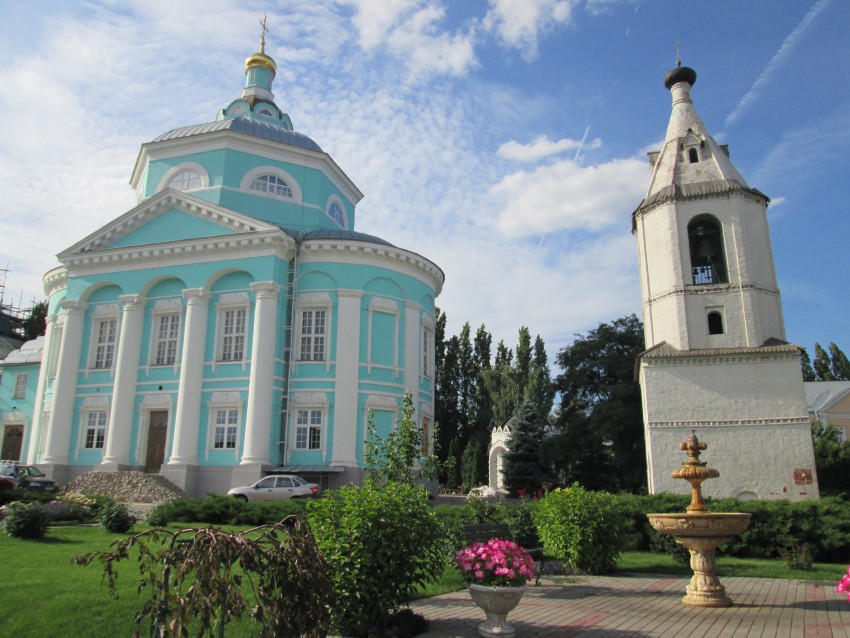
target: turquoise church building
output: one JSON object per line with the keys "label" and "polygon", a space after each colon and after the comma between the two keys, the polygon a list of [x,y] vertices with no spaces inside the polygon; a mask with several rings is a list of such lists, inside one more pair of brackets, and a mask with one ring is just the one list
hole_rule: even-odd
{"label": "turquoise church building", "polygon": [[157,472],[189,494],[220,493],[274,471],[296,473],[328,487],[360,481],[369,412],[373,414],[380,435],[394,428],[406,390],[410,392],[426,450],[433,442],[435,301],[445,279],[439,267],[421,255],[355,229],[356,206],[363,194],[319,144],[295,130],[289,117],[275,104],[272,89],[277,63],[261,49],[245,61],[245,89],[211,121],[172,130],[142,145],[131,178],[137,205],[57,255],[60,265],[43,276],[49,307],[46,335],[6,358],[0,383],[0,426],[20,439],[3,448],[63,483],[91,470]]}

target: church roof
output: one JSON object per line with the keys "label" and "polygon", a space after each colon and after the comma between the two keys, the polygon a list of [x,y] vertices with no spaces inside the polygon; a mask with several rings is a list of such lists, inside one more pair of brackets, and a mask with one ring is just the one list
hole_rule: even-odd
{"label": "church roof", "polygon": [[2,365],[22,365],[26,364],[37,363],[41,361],[45,338],[44,336],[40,336],[35,339],[23,343],[20,348],[9,353],[6,358],[2,360]]}
{"label": "church roof", "polygon": [[305,232],[291,229],[280,226],[282,230],[295,239],[306,240],[319,240],[323,239],[359,241],[394,247],[391,243],[379,237],[357,231],[340,229],[319,229]]}
{"label": "church roof", "polygon": [[850,381],[820,381],[818,382],[805,382],[804,386],[808,408],[812,412],[817,413],[826,408],[850,392]]}
{"label": "church roof", "polygon": [[304,134],[265,122],[243,117],[236,117],[207,123],[187,126],[175,129],[162,134],[152,141],[157,142],[213,133],[221,131],[228,131],[290,145],[316,152],[323,152],[317,143]]}
{"label": "church roof", "polygon": [[799,346],[779,339],[772,338],[759,347],[713,348],[704,349],[680,350],[666,342],[662,342],[646,350],[638,355],[638,359],[649,358],[668,358],[702,356],[759,354],[772,353],[799,353]]}

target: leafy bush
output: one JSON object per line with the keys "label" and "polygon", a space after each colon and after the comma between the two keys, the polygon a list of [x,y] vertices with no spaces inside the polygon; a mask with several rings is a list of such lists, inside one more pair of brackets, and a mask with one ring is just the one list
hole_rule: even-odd
{"label": "leafy bush", "polygon": [[447,562],[447,543],[441,526],[428,502],[425,488],[391,482],[379,486],[371,481],[363,486],[347,486],[326,493],[324,499],[308,502],[308,520],[326,561],[336,595],[336,604],[332,610],[333,626],[346,635],[368,635],[391,624],[393,614],[417,587],[440,577]]}
{"label": "leafy bush", "polygon": [[45,507],[39,503],[28,503],[14,502],[5,506],[5,517],[3,522],[6,532],[10,536],[23,539],[39,539],[44,537],[48,528],[49,517]]}
{"label": "leafy bush", "polygon": [[113,503],[102,508],[99,512],[98,517],[103,527],[109,532],[122,534],[128,532],[136,522],[135,518],[128,510],[125,504],[121,503]]}
{"label": "leafy bush", "polygon": [[533,516],[546,553],[560,560],[573,570],[599,574],[612,572],[621,551],[622,528],[614,497],[606,492],[590,492],[575,483],[571,488],[561,488],[548,492],[540,501]]}
{"label": "leafy bush", "polygon": [[540,547],[540,538],[533,517],[533,512],[536,508],[535,503],[526,497],[515,504],[500,504],[497,509],[497,518],[502,522],[507,525],[512,539],[522,547],[529,549]]}
{"label": "leafy bush", "polygon": [[[147,599],[136,616],[137,629],[134,635],[139,636],[146,619],[150,622],[152,636],[189,636],[189,626],[196,627],[198,636],[212,636],[216,623],[223,627],[233,620],[248,616],[263,624],[263,636],[297,636],[315,638],[326,636],[330,624],[328,610],[332,595],[325,562],[303,517],[290,517],[277,523],[234,534],[213,528],[187,529],[172,533],[158,528],[147,530],[114,543],[109,551],[88,554],[74,559],[74,563],[87,565],[95,561],[102,563],[110,595],[116,596],[116,562],[137,556],[140,579],[139,592],[148,589]],[[243,579],[250,581],[251,586],[242,587]]]}
{"label": "leafy bush", "polygon": [[204,523],[218,525],[261,525],[274,523],[283,519],[290,515],[303,515],[306,511],[305,501],[301,499],[284,501],[264,502],[246,502],[232,497],[209,494],[205,497],[198,499],[181,499],[158,505],[149,514],[147,520],[151,525],[162,526],[170,522]]}

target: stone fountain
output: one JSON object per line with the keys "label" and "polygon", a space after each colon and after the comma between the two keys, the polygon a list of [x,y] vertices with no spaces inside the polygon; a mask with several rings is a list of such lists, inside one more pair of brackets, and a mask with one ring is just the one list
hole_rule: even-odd
{"label": "stone fountain", "polygon": [[744,513],[710,513],[702,498],[701,485],[706,479],[719,477],[719,472],[715,469],[708,467],[706,462],[699,460],[700,451],[707,449],[706,443],[700,442],[693,430],[686,442],[681,443],[680,448],[687,453],[688,459],[682,463],[682,467],[672,473],[672,477],[686,479],[692,486],[692,500],[685,513],[656,513],[647,515],[651,526],[660,533],[673,535],[676,541],[690,550],[690,566],[694,574],[686,589],[686,596],[681,600],[685,604],[704,607],[729,607],[732,602],[716,575],[715,549],[723,542],[747,529],[751,515]]}

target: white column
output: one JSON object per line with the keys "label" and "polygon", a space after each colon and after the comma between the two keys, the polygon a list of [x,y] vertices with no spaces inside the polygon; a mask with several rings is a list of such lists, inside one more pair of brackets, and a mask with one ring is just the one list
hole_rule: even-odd
{"label": "white column", "polygon": [[420,357],[422,354],[421,305],[407,300],[406,305],[404,336],[405,365],[404,382],[405,389],[411,391],[413,402],[413,406],[418,413],[414,416],[418,421],[419,403],[419,386],[421,367]]}
{"label": "white column", "polygon": [[195,465],[198,461],[197,455],[199,428],[201,415],[200,410],[209,301],[209,293],[202,288],[184,289],[183,295],[187,300],[183,346],[181,356],[179,387],[172,448],[168,465]]}
{"label": "white column", "polygon": [[52,352],[55,331],[56,315],[46,317],[46,326],[44,343],[42,353],[42,363],[40,368],[30,428],[27,434],[28,441],[27,454],[27,463],[34,466],[38,461],[38,443],[41,430],[45,425],[42,420],[44,396],[51,367],[50,357]]}
{"label": "white column", "polygon": [[255,303],[249,384],[243,455],[241,461],[241,465],[268,465],[270,461],[271,427],[273,408],[274,361],[276,352],[277,314],[277,302],[280,286],[273,282],[259,282],[251,284],[251,288],[255,295]]}
{"label": "white column", "polygon": [[359,384],[359,358],[361,335],[361,300],[363,292],[354,290],[339,290],[338,295],[338,303],[336,347],[336,373],[334,397],[334,423],[332,457],[331,463],[352,466],[357,466],[357,422],[358,414],[357,403]]}
{"label": "white column", "polygon": [[85,316],[87,303],[78,301],[63,301],[62,307],[66,314],[54,388],[52,408],[48,424],[45,452],[41,462],[45,464],[67,465],[69,461],[69,454],[71,431],[74,418],[74,401],[76,386],[76,378],[79,369]]}
{"label": "white column", "polygon": [[115,369],[115,376],[106,443],[102,464],[111,466],[130,465],[130,448],[134,414],[134,407],[146,299],[140,295],[123,295],[118,297],[123,309]]}

